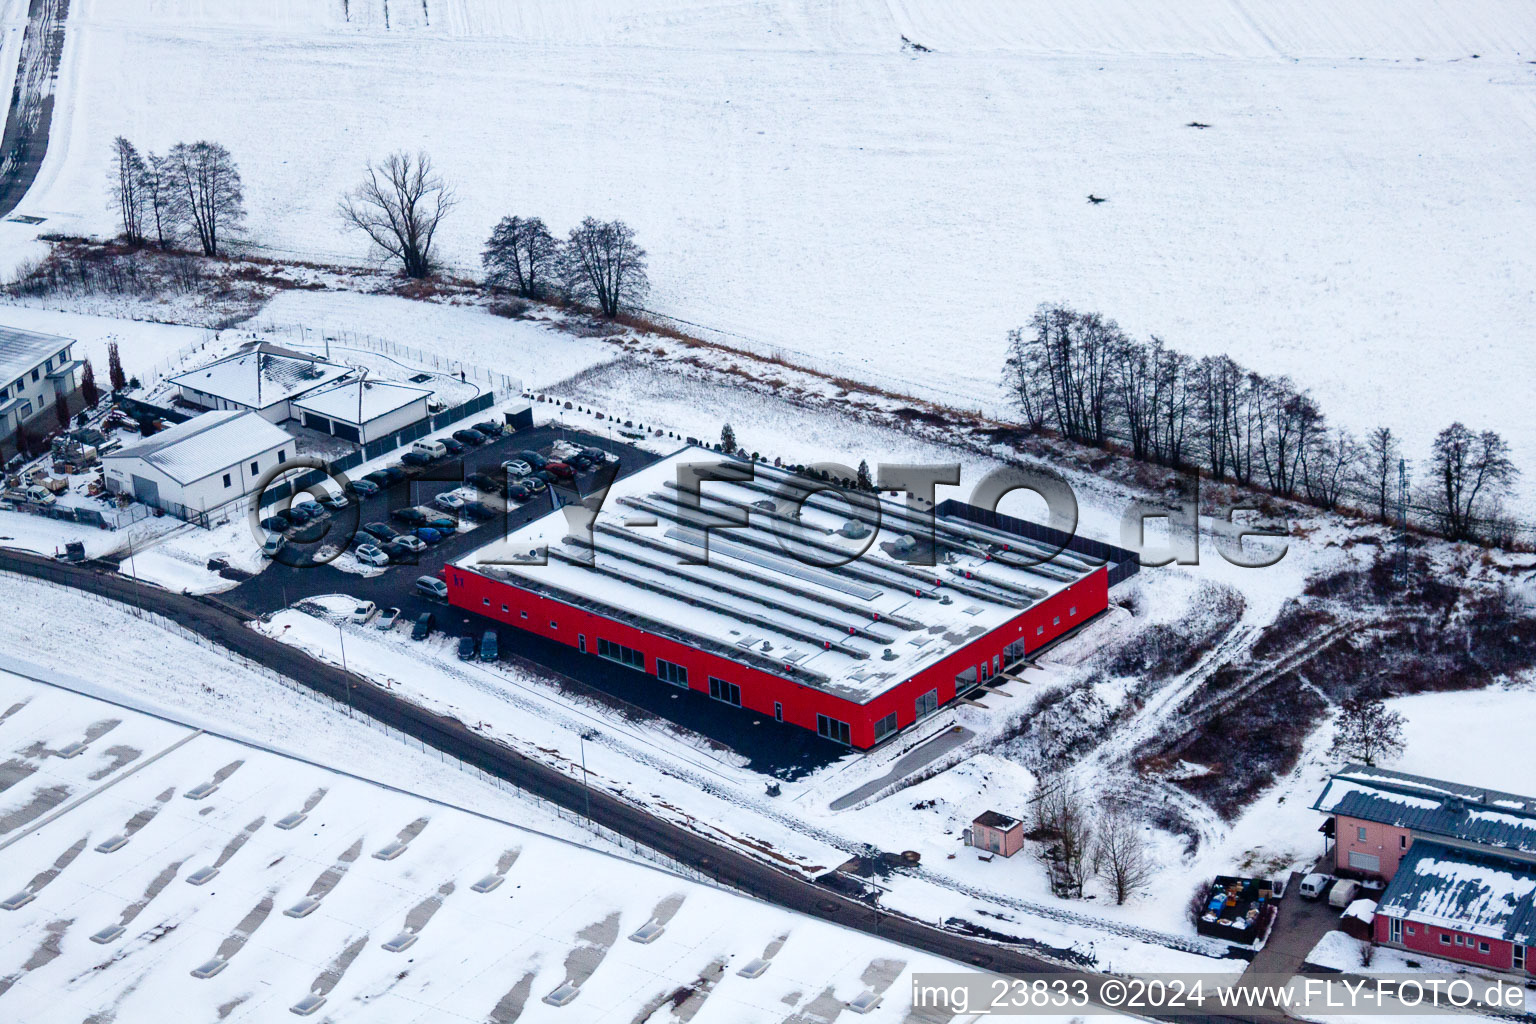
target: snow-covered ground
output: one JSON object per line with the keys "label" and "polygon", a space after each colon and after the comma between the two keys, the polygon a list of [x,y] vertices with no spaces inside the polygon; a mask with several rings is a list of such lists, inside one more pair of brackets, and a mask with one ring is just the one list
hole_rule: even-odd
{"label": "snow-covered ground", "polygon": [[[503,213],[540,214],[560,233],[588,214],[627,219],[651,252],[655,309],[719,330],[722,337],[898,388],[993,407],[1006,332],[1042,300],[1074,301],[1195,353],[1224,352],[1313,388],[1332,417],[1360,430],[1386,421],[1420,454],[1435,430],[1454,417],[1510,434],[1522,465],[1536,466],[1536,427],[1517,413],[1536,368],[1528,311],[1536,278],[1536,210],[1525,200],[1536,96],[1536,10],[1520,2],[1203,0],[1171,10],[1120,0],[896,4],[585,0],[508,5],[489,0],[204,3],[199,0],[81,0],[72,6],[52,142],[39,182],[17,212],[48,217],[38,229],[5,223],[0,249],[28,248],[36,231],[111,232],[103,185],[110,137],[120,133],[157,152],[179,139],[214,138],[229,146],[245,173],[251,239],[276,253],[347,259],[364,253],[334,213],[336,197],[358,179],[364,159],[403,146],[426,149],[458,188],[461,203],[444,227],[445,256],[461,271],[476,271],[479,244]],[[428,90],[400,67],[430,70]]]}
{"label": "snow-covered ground", "polygon": [[[599,854],[486,814],[426,799],[399,767],[373,778],[348,774],[14,676],[5,676],[8,710],[0,726],[0,746],[12,770],[30,773],[0,801],[7,836],[0,857],[6,877],[35,894],[31,903],[9,912],[0,948],[0,998],[9,1019],[28,1022],[104,1014],[119,1022],[160,1020],[171,1005],[183,1016],[270,1022],[311,991],[324,996],[326,1020],[560,1020],[572,1015],[542,1001],[567,981],[580,987],[575,1013],[588,1020],[638,1020],[668,1004],[701,1022],[775,1021],[797,1011],[829,1019],[867,990],[884,998],[869,1020],[906,1020],[914,971],[967,972],[966,968],[624,860]],[[758,956],[772,961],[760,978],[737,973]],[[91,741],[83,754],[61,759],[57,750],[83,738]],[[644,942],[628,939],[650,921],[664,929]],[[194,967],[219,960],[216,976],[196,978]],[[103,943],[92,934],[115,924],[124,931]],[[195,871],[212,866],[217,876],[187,885]],[[486,893],[471,888],[494,876],[502,880]],[[104,850],[97,845],[125,834],[127,844]],[[40,811],[41,794],[55,800],[53,814]],[[306,816],[292,827],[280,820],[297,812]],[[389,946],[407,934],[409,952]]]}

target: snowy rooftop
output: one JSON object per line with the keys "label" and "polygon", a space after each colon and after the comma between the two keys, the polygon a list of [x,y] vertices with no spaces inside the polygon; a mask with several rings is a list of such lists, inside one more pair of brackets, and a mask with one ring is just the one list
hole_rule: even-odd
{"label": "snowy rooftop", "polygon": [[10,327],[0,326],[0,385],[6,385],[51,357],[58,354],[73,343],[72,339]]}
{"label": "snowy rooftop", "polygon": [[[17,909],[0,909],[0,966],[7,1020],[111,1019],[121,1024],[162,1021],[169,1006],[184,1020],[278,1021],[305,998],[324,998],[317,1019],[377,1023],[457,1021],[626,1021],[674,1017],[706,1024],[831,1018],[868,989],[885,997],[868,1019],[893,1024],[908,1019],[911,971],[964,971],[955,964],[418,796],[32,681],[0,676],[0,758],[20,778],[0,795],[0,859],[7,879],[0,900],[24,896]],[[568,982],[576,982],[575,999],[563,1010],[544,1001]],[[759,957],[769,965],[757,978],[738,973]]]}
{"label": "snowy rooftop", "polygon": [[1313,806],[1316,810],[1451,837],[1481,845],[1536,855],[1536,799],[1513,794],[1356,764],[1332,775]]}
{"label": "snowy rooftop", "polygon": [[239,410],[223,410],[204,413],[110,454],[106,460],[137,457],[158,468],[180,483],[191,483],[291,441],[291,436],[254,412]]}
{"label": "snowy rooftop", "polygon": [[378,380],[348,380],[307,394],[293,402],[296,407],[324,416],[352,423],[366,423],[386,414],[431,396],[432,390]]}
{"label": "snowy rooftop", "polygon": [[1404,858],[1380,902],[1378,912],[1390,917],[1400,917],[1523,945],[1536,942],[1536,866],[1517,864],[1474,851],[1450,849],[1432,841],[1416,841]]}
{"label": "snowy rooftop", "polygon": [[[707,481],[695,506],[678,485],[679,468],[692,463],[718,464],[724,456],[690,447],[614,483],[595,521],[593,554],[572,537],[565,511],[552,512],[458,561],[458,566],[522,586],[847,699],[864,703],[945,657],[957,647],[1012,622],[1023,610],[1079,581],[1103,563],[951,517],[936,517],[937,566],[922,566],[899,558],[911,537],[925,537],[925,525],[897,501],[868,497],[860,510],[825,490],[807,499],[797,520],[790,514],[800,493],[789,474],[757,463],[755,481]],[[705,526],[749,514],[750,528],[717,528],[708,532],[708,565],[684,565],[682,556],[702,560]],[[845,530],[855,518],[879,530],[862,529]],[[548,549],[547,561],[529,553]]]}
{"label": "snowy rooftop", "polygon": [[271,346],[259,346],[252,350],[227,357],[172,378],[169,383],[225,399],[253,409],[263,409],[338,380],[352,372],[349,367],[326,362],[320,359],[276,350]]}

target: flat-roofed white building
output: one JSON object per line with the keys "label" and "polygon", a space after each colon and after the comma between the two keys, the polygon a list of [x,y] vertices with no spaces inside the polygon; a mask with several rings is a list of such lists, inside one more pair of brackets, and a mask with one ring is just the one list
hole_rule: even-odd
{"label": "flat-roofed white building", "polygon": [[307,393],[290,401],[293,414],[305,427],[356,443],[370,443],[427,418],[429,414],[428,403],[433,394],[431,390],[387,381],[350,379]]}
{"label": "flat-roofed white building", "polygon": [[76,391],[83,364],[72,357],[71,351],[75,341],[71,339],[9,327],[0,327],[0,438],[15,434],[18,425],[34,419]]}
{"label": "flat-roofed white building", "polygon": [[258,414],[242,410],[210,411],[103,457],[104,477],[107,489],[183,517],[211,510],[252,493],[258,481],[275,467],[296,459],[296,439]]}
{"label": "flat-roofed white building", "polygon": [[206,410],[238,410],[255,412],[271,423],[280,423],[294,416],[290,400],[353,375],[352,368],[262,343],[249,351],[232,355],[171,378],[170,382],[178,387],[182,402]]}

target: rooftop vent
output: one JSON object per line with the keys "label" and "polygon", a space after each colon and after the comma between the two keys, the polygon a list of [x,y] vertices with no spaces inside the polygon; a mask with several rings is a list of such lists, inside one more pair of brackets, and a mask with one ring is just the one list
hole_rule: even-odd
{"label": "rooftop vent", "polygon": [[565,1006],[572,1002],[579,994],[579,985],[568,980],[544,997],[542,1001],[547,1004],[559,1007]]}
{"label": "rooftop vent", "polygon": [[300,1016],[310,1016],[320,1009],[326,1003],[326,997],[313,992],[310,992],[289,1008],[290,1013]]}
{"label": "rooftop vent", "polygon": [[499,887],[504,882],[505,876],[497,874],[492,874],[481,879],[471,886],[472,891],[483,894],[488,893]]}
{"label": "rooftop vent", "polygon": [[388,941],[382,944],[382,948],[390,952],[401,952],[414,945],[418,937],[416,933],[408,930],[400,933]]}
{"label": "rooftop vent", "polygon": [[186,880],[189,884],[200,886],[205,884],[213,879],[219,872],[218,867],[206,866],[191,873]]}
{"label": "rooftop vent", "polygon": [[837,531],[840,536],[851,539],[861,539],[868,536],[871,532],[868,525],[858,520],[848,520]]}
{"label": "rooftop vent", "polygon": [[385,861],[390,861],[396,859],[406,851],[408,844],[397,840],[391,842],[373,854],[373,858]]}
{"label": "rooftop vent", "polygon": [[908,554],[916,550],[917,546],[916,538],[909,534],[904,534],[893,542],[892,547],[894,552],[898,554]]}
{"label": "rooftop vent", "polygon": [[114,941],[124,934],[125,928],[121,925],[110,925],[91,935],[90,940],[95,943],[105,945]]}
{"label": "rooftop vent", "polygon": [[856,1013],[863,1014],[870,1013],[880,1005],[882,997],[867,989],[848,1004],[849,1009]]}
{"label": "rooftop vent", "polygon": [[284,911],[285,916],[293,918],[304,918],[313,912],[320,904],[320,899],[316,897],[307,897]]}
{"label": "rooftop vent", "polygon": [[8,911],[20,909],[31,902],[35,899],[35,894],[29,890],[24,890],[17,893],[0,903],[0,908]]}
{"label": "rooftop vent", "polygon": [[888,661],[897,660],[897,656],[891,648],[885,648],[882,654],[882,659]]}
{"label": "rooftop vent", "polygon": [[97,853],[113,853],[125,846],[129,842],[128,837],[120,834],[111,837],[104,841],[95,848]]}
{"label": "rooftop vent", "polygon": [[761,977],[769,967],[771,961],[761,958],[753,958],[737,972],[739,976],[750,979],[755,979]]}
{"label": "rooftop vent", "polygon": [[290,830],[295,828],[300,824],[307,819],[307,814],[300,812],[293,812],[283,817],[274,823],[276,828],[283,830]]}
{"label": "rooftop vent", "polygon": [[202,980],[211,978],[223,971],[227,965],[227,960],[217,956],[197,967],[190,972],[192,977]]}
{"label": "rooftop vent", "polygon": [[84,752],[87,748],[88,744],[81,741],[77,741],[69,744],[57,751],[57,756],[64,759],[74,758]]}
{"label": "rooftop vent", "polygon": [[184,795],[185,798],[193,800],[202,800],[214,793],[219,788],[217,784],[212,782],[204,782],[188,790]]}
{"label": "rooftop vent", "polygon": [[665,931],[664,926],[652,919],[628,937],[633,941],[642,944],[650,944],[660,937]]}

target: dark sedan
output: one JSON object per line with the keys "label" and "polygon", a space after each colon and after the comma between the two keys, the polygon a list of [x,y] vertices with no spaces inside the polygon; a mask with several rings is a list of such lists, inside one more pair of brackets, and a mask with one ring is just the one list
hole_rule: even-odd
{"label": "dark sedan", "polygon": [[399,536],[399,532],[382,522],[369,522],[362,527],[362,531],[382,541],[392,540]]}
{"label": "dark sedan", "polygon": [[452,437],[456,440],[471,446],[478,446],[484,444],[487,440],[486,436],[470,429],[461,429],[453,432]]}
{"label": "dark sedan", "polygon": [[394,509],[390,514],[391,518],[415,527],[425,524],[427,517],[425,513],[414,507]]}

